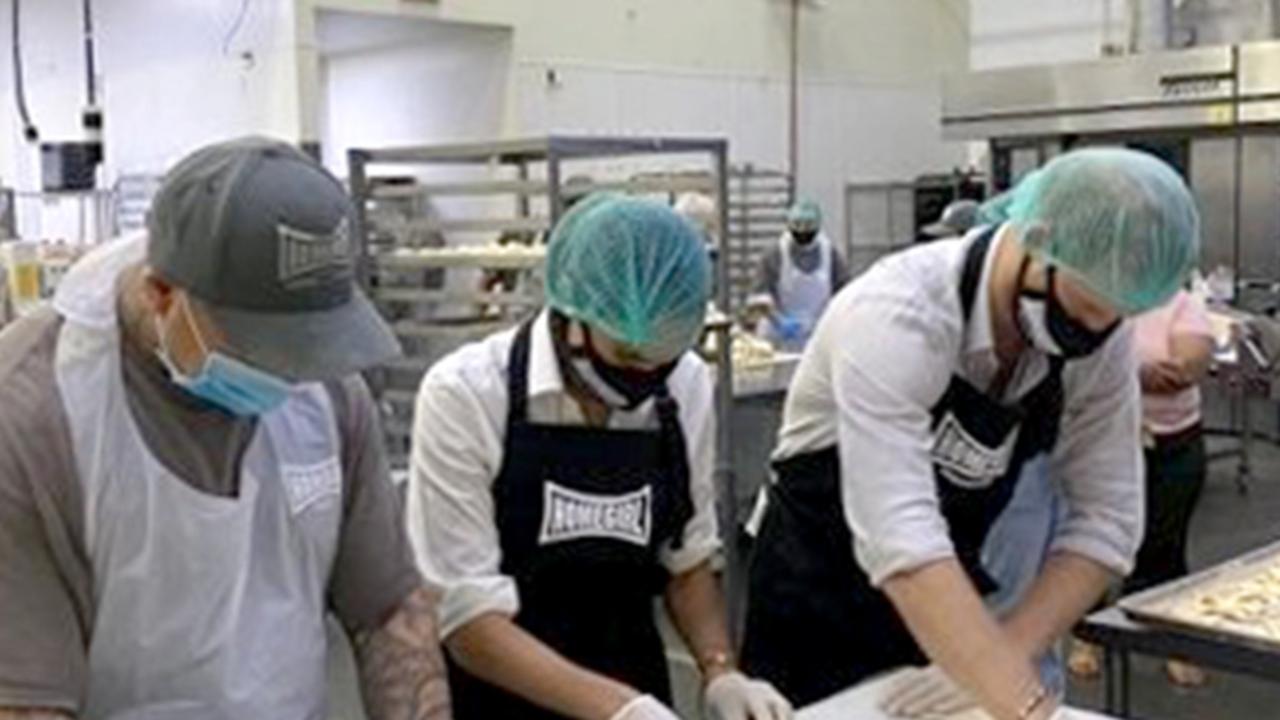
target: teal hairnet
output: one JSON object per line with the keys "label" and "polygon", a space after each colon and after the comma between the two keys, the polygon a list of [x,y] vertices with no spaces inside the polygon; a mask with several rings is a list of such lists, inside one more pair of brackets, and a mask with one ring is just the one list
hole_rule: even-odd
{"label": "teal hairnet", "polygon": [[1200,224],[1194,200],[1182,178],[1165,162],[1147,153],[1119,148],[1082,149],[1062,155],[1022,179],[1015,188],[983,205],[982,215],[985,222],[1010,222],[1018,228],[1025,248],[1035,257],[1066,271],[1126,314],[1137,314],[1165,303],[1182,285],[1199,256]]}
{"label": "teal hairnet", "polygon": [[565,215],[554,230],[548,247],[546,286],[549,306],[602,332],[614,340],[634,347],[650,357],[672,360],[694,344],[703,327],[710,286],[710,263],[701,235],[695,227],[664,204],[613,194],[591,195]]}
{"label": "teal hairnet", "polygon": [[792,205],[787,214],[787,224],[790,229],[797,230],[809,230],[816,231],[821,228],[823,218],[821,207],[815,202],[804,198]]}

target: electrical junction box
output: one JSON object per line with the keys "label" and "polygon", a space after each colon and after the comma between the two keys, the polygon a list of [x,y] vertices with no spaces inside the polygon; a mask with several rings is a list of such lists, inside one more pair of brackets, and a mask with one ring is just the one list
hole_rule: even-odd
{"label": "electrical junction box", "polygon": [[92,190],[95,186],[96,169],[103,159],[103,149],[101,141],[79,141],[75,142],[50,142],[41,144],[42,187],[45,192],[59,192]]}
{"label": "electrical junction box", "polygon": [[16,238],[16,208],[14,191],[10,188],[0,187],[0,241]]}

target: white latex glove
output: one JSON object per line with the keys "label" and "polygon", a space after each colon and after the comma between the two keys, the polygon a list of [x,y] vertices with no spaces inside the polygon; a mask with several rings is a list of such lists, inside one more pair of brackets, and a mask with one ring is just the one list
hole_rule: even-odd
{"label": "white latex glove", "polygon": [[648,695],[643,695],[631,700],[613,715],[610,720],[681,720],[676,714],[653,697]]}
{"label": "white latex glove", "polygon": [[704,694],[704,706],[712,720],[791,720],[793,716],[792,705],[769,683],[751,679],[739,672],[729,672],[716,677],[707,687]]}
{"label": "white latex glove", "polygon": [[921,718],[946,717],[977,707],[977,702],[968,691],[960,687],[939,666],[931,665],[925,668],[914,668],[907,671],[890,686],[880,701],[880,708],[894,718]]}

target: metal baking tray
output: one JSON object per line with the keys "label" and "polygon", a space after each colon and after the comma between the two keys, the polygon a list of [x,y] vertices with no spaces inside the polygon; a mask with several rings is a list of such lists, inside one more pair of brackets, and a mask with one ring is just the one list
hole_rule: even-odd
{"label": "metal baking tray", "polygon": [[1177,613],[1176,608],[1200,593],[1256,575],[1268,567],[1280,564],[1280,541],[1259,548],[1239,557],[1171,582],[1122,598],[1117,605],[1132,619],[1147,623],[1175,628],[1220,641],[1237,643],[1280,653],[1280,614],[1272,620],[1275,634],[1267,634],[1260,626],[1223,619],[1200,622]]}

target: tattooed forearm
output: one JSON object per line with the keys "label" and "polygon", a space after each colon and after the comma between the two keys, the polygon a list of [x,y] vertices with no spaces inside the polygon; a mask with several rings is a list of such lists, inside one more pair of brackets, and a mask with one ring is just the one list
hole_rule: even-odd
{"label": "tattooed forearm", "polygon": [[446,670],[440,648],[435,615],[435,599],[429,591],[421,589],[411,594],[392,618],[378,630],[356,635],[355,647],[365,708],[370,720],[448,720],[451,716]]}

